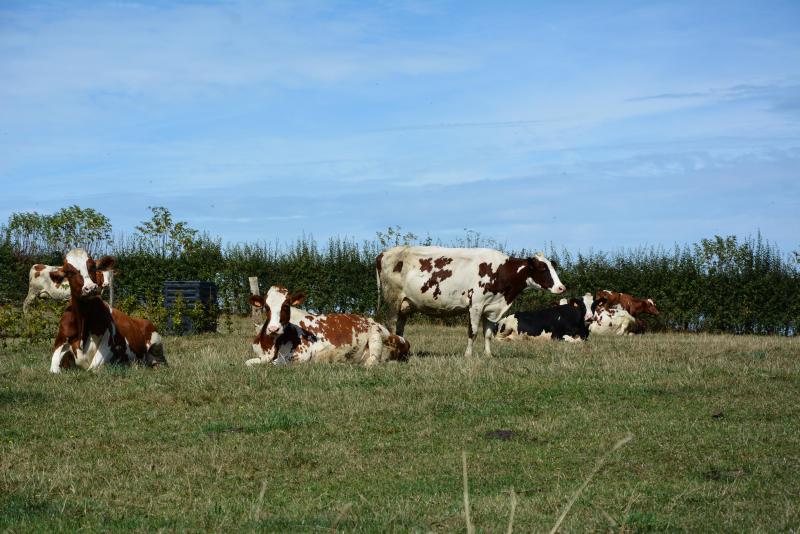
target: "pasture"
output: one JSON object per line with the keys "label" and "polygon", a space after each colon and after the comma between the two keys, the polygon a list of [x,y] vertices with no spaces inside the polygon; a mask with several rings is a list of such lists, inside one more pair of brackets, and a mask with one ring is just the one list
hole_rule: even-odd
{"label": "pasture", "polygon": [[[466,452],[471,519],[478,531],[505,532],[514,502],[514,532],[548,532],[599,461],[606,460],[566,515],[563,531],[797,531],[800,520],[800,339],[719,335],[657,334],[634,337],[592,337],[584,344],[544,342],[494,343],[495,358],[464,358],[465,329],[413,324],[405,332],[412,345],[412,360],[367,369],[342,365],[245,368],[253,324],[241,319],[231,333],[165,338],[169,368],[149,369],[106,367],[96,374],[78,371],[49,375],[49,343],[10,342],[0,349],[0,530],[21,532],[65,530],[218,531],[465,531],[462,452]],[[610,454],[611,446],[630,433],[633,439]]]}

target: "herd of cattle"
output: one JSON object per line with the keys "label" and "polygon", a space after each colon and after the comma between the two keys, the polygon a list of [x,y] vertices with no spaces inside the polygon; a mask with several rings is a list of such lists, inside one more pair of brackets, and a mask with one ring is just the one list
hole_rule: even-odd
{"label": "herd of cattle", "polygon": [[[491,356],[491,339],[508,340],[539,338],[580,342],[592,334],[628,334],[643,331],[638,313],[659,314],[653,301],[606,290],[566,300],[550,308],[504,316],[522,290],[533,288],[561,295],[567,289],[558,277],[555,263],[540,253],[528,258],[514,258],[492,249],[404,246],[387,249],[376,257],[376,273],[380,304],[382,298],[387,309],[384,325],[369,317],[352,314],[316,314],[299,308],[307,296],[273,285],[265,295],[252,295],[250,305],[263,310],[265,319],[251,345],[256,357],[245,361],[248,366],[265,363],[281,364],[311,362],[352,362],[369,366],[389,360],[407,360],[411,345],[402,337],[407,319],[416,312],[434,316],[469,315],[466,356],[471,356],[478,331],[484,332],[485,354]],[[33,265],[29,274],[29,291],[23,306],[25,310],[36,297],[70,300],[61,318],[49,369],[54,373],[71,366],[94,369],[108,363],[136,363],[147,366],[166,364],[160,335],[149,320],[132,317],[108,305],[100,294],[110,278],[115,259],[107,255],[95,261],[85,250],[75,248],[66,255],[62,266]]]}

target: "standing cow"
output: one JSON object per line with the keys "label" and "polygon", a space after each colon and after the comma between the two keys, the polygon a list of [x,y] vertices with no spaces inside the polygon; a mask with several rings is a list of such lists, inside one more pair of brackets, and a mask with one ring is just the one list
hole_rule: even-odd
{"label": "standing cow", "polygon": [[257,357],[245,361],[247,366],[269,363],[279,365],[312,362],[352,362],[369,366],[389,360],[407,360],[410,348],[409,343],[401,337],[390,333],[387,329],[370,318],[352,314],[314,314],[295,308],[303,302],[305,295],[300,293],[293,294],[283,287],[273,285],[263,297],[256,295],[250,296],[250,304],[258,308],[265,308],[266,320],[253,342],[253,349]]}
{"label": "standing cow", "polygon": [[100,298],[99,274],[101,270],[113,268],[114,260],[111,256],[104,256],[95,262],[84,249],[74,249],[66,255],[63,266],[49,273],[49,277],[58,285],[67,280],[70,290],[70,302],[62,315],[53,349],[50,371],[55,373],[74,364],[92,370],[108,363],[131,363],[135,361],[148,366],[166,364],[160,335],[149,320],[132,317],[111,307]]}
{"label": "standing cow", "polygon": [[443,316],[469,313],[467,356],[471,356],[474,339],[482,325],[485,338],[485,355],[491,356],[492,323],[496,323],[525,288],[547,289],[556,294],[564,292],[566,288],[561,282],[552,263],[540,253],[528,258],[512,258],[494,249],[433,247],[427,246],[401,246],[385,250],[376,258],[376,272],[379,291],[379,306],[381,295],[387,304],[386,326],[401,336],[408,316],[417,311],[428,315]]}
{"label": "standing cow", "polygon": [[[55,283],[49,273],[60,270],[62,266],[52,266],[41,264],[34,264],[29,271],[29,289],[23,303],[23,313],[27,313],[32,302],[38,298],[47,299],[47,298],[59,301],[66,301],[70,300],[70,288],[68,283],[65,279],[60,283]],[[104,290],[108,286],[111,279],[110,270],[104,271],[97,271],[97,284]]]}

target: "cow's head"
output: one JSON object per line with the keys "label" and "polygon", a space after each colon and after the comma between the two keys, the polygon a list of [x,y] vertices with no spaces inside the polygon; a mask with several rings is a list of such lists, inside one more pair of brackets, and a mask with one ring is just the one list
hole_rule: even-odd
{"label": "cow's head", "polygon": [[558,294],[562,293],[567,289],[560,280],[556,271],[557,266],[554,261],[549,260],[541,253],[535,254],[535,256],[528,258],[528,276],[526,282],[529,287],[532,286],[541,289],[549,289],[551,293]]}
{"label": "cow's head", "polygon": [[68,281],[73,299],[87,299],[97,297],[106,281],[99,272],[112,269],[115,261],[112,256],[104,256],[96,262],[84,249],[72,249],[65,257],[63,266],[49,273],[50,278],[57,284]]}
{"label": "cow's head", "polygon": [[250,304],[255,307],[264,309],[266,316],[265,326],[264,330],[267,335],[277,337],[283,334],[290,321],[291,306],[299,306],[305,300],[306,295],[302,293],[297,293],[291,294],[287,289],[280,286],[272,286],[263,297],[256,295],[250,296]]}
{"label": "cow's head", "polygon": [[591,306],[593,320],[596,320],[601,313],[606,310],[608,306],[608,302],[607,298],[603,297],[599,297],[594,300]]}
{"label": "cow's head", "polygon": [[633,298],[631,304],[631,309],[630,311],[632,315],[637,315],[641,313],[646,313],[654,315],[659,315],[659,311],[656,307],[652,299],[645,299]]}

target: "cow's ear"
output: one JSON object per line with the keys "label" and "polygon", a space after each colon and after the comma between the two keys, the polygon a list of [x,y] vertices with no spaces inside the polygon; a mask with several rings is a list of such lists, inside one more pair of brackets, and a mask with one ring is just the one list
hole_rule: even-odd
{"label": "cow's ear", "polygon": [[107,270],[112,269],[115,263],[115,259],[112,256],[106,255],[99,259],[96,263],[96,269],[103,271]]}
{"label": "cow's ear", "polygon": [[305,293],[299,292],[291,295],[290,299],[290,305],[293,306],[298,306],[304,302],[306,298],[306,297]]}
{"label": "cow's ear", "polygon": [[254,307],[256,308],[260,308],[264,307],[264,298],[258,295],[251,295],[249,299],[249,303]]}
{"label": "cow's ear", "polygon": [[536,270],[541,271],[547,271],[547,264],[534,256],[528,259],[528,263],[530,267]]}
{"label": "cow's ear", "polygon": [[61,284],[64,280],[66,276],[65,271],[61,268],[57,270],[50,271],[49,275],[52,281],[57,284]]}

